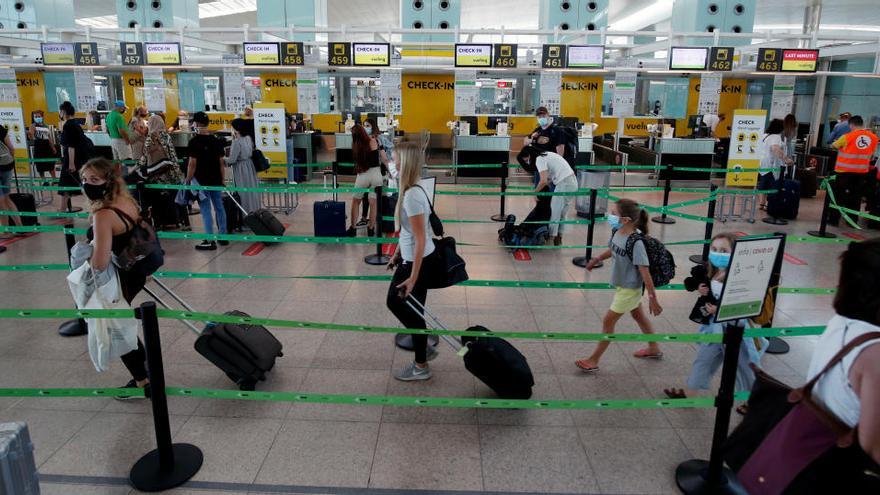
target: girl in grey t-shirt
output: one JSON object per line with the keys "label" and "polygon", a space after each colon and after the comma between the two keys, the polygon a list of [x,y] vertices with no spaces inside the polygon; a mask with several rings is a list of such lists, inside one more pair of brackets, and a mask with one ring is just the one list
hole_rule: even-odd
{"label": "girl in grey t-shirt", "polygon": [[[626,198],[617,200],[608,216],[608,220],[613,232],[608,249],[597,257],[591,259],[586,268],[591,271],[599,262],[613,257],[611,284],[615,289],[614,299],[603,320],[603,333],[613,333],[617,322],[626,313],[630,313],[644,334],[654,334],[652,326],[642,308],[641,302],[644,290],[648,291],[650,315],[658,315],[662,312],[649,271],[649,261],[643,240],[636,240],[632,245],[630,253],[627,249],[630,237],[638,233],[645,235],[648,231],[648,213],[634,201]],[[583,372],[594,372],[599,370],[599,361],[609,345],[609,341],[601,341],[590,356],[575,363]],[[647,347],[636,352],[634,357],[661,359],[662,353],[656,342],[650,342]]]}

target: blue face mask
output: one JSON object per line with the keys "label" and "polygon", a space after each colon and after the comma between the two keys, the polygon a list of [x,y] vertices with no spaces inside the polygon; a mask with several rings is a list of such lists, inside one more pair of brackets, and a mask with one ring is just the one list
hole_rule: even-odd
{"label": "blue face mask", "polygon": [[34,122],[40,124],[38,123],[43,123],[43,117],[34,117]]}
{"label": "blue face mask", "polygon": [[730,253],[725,253],[710,251],[708,260],[711,264],[717,268],[721,269],[725,269],[729,267],[731,255]]}
{"label": "blue face mask", "polygon": [[372,128],[370,127],[364,127],[364,129],[367,135],[371,135],[372,133]]}
{"label": "blue face mask", "polygon": [[548,126],[550,123],[550,119],[547,117],[541,117],[537,119],[538,121],[539,126],[544,127]]}
{"label": "blue face mask", "polygon": [[621,223],[620,218],[618,215],[610,214],[611,213],[607,214],[607,221],[609,225],[612,229],[618,229],[621,227]]}

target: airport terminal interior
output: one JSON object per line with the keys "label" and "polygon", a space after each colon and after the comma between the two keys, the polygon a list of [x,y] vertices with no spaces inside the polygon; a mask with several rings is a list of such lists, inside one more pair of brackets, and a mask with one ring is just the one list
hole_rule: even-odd
{"label": "airport terminal interior", "polygon": [[[880,493],[880,355],[867,339],[838,364],[831,357],[856,335],[878,338],[877,308],[870,309],[880,271],[880,170],[880,11],[876,0],[231,0],[0,0],[0,494],[324,494],[331,495]],[[831,361],[814,388],[799,389]],[[768,393],[772,378],[786,386]]]}

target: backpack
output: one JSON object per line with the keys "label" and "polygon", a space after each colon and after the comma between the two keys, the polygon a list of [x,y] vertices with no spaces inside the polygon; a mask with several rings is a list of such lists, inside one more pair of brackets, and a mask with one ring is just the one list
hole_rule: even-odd
{"label": "backpack", "polygon": [[560,143],[564,145],[563,157],[574,170],[577,156],[579,152],[579,139],[577,130],[571,127],[558,126]]}
{"label": "backpack", "polygon": [[663,243],[653,237],[642,234],[638,232],[635,232],[628,237],[625,250],[628,257],[632,260],[635,242],[640,240],[643,242],[649,262],[649,270],[655,288],[667,285],[674,278],[676,265],[673,256],[666,248]]}
{"label": "backpack", "polygon": [[80,161],[80,155],[82,155],[83,163],[89,159],[95,156],[95,147],[93,141],[87,136],[83,135],[81,139],[80,147],[76,151],[77,155],[76,157],[76,161]]}
{"label": "backpack", "polygon": [[130,238],[128,243],[116,259],[116,264],[120,270],[137,274],[147,277],[156,272],[164,263],[164,252],[160,244],[153,227],[142,219],[136,221],[123,211],[116,208],[110,207],[126,223],[132,225]]}

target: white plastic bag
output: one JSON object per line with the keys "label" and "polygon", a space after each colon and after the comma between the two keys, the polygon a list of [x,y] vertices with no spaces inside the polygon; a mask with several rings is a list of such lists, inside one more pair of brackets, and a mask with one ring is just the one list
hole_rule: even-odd
{"label": "white plastic bag", "polygon": [[[106,371],[111,361],[137,349],[138,329],[139,324],[135,318],[104,318],[86,319],[88,330],[88,346],[90,357],[97,371]],[[78,309],[132,309],[123,297],[118,272],[113,264],[108,265],[109,281],[95,288],[97,277],[89,262],[85,262],[67,276],[68,283]]]}

